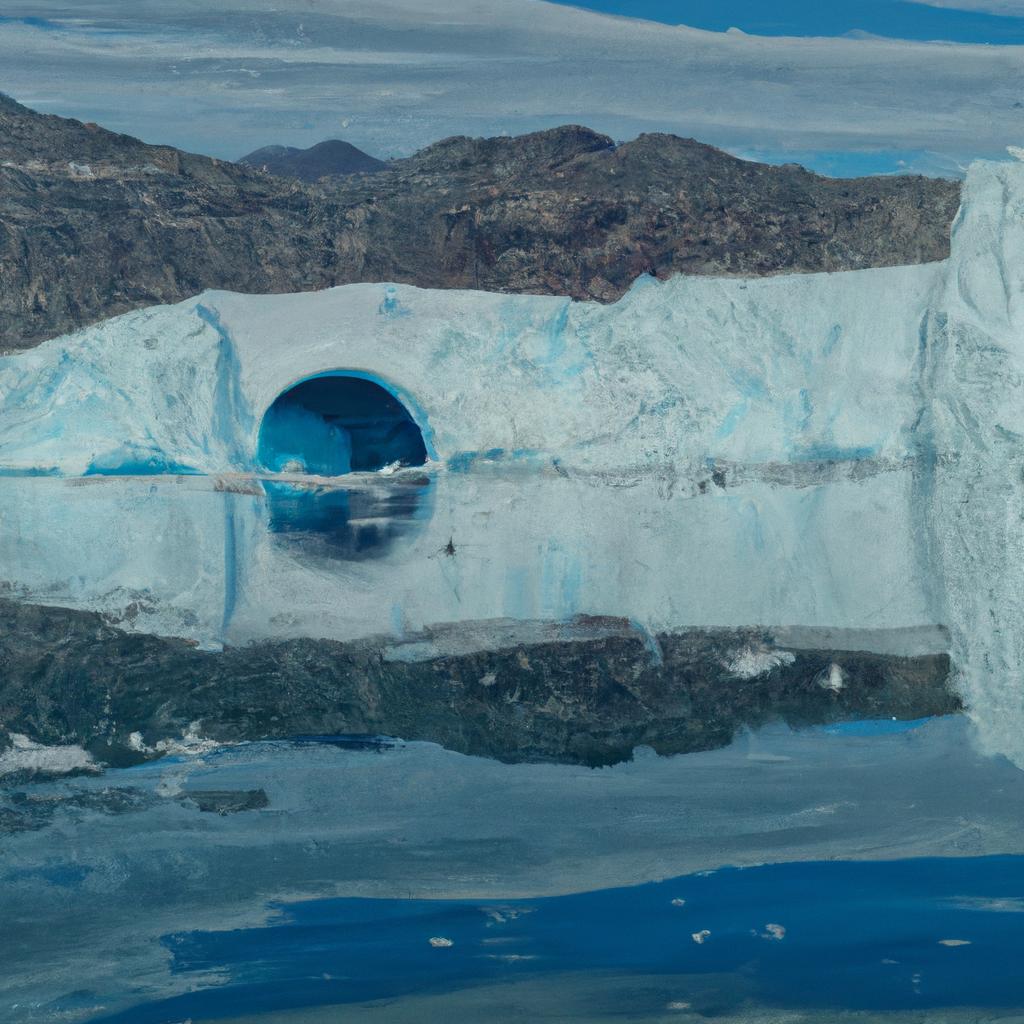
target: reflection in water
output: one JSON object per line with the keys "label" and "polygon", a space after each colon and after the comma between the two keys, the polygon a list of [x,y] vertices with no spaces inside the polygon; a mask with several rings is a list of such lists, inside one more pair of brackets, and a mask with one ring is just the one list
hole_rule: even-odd
{"label": "reflection in water", "polygon": [[375,479],[360,486],[335,487],[313,486],[304,483],[264,481],[269,529],[279,540],[327,558],[358,559],[380,556],[386,553],[393,541],[414,531],[429,514],[430,477],[418,472],[414,475],[401,474],[391,478]]}
{"label": "reflection in water", "polygon": [[786,486],[755,480],[691,491],[666,485],[661,476],[547,472],[540,466],[479,460],[465,473],[436,466],[375,473],[352,473],[331,481],[300,476],[118,477],[3,479],[0,491],[0,587],[22,599],[98,611],[131,628],[212,643],[240,644],[255,638],[310,635],[341,640],[421,629],[432,624],[496,619],[562,621],[580,614],[621,616],[662,631],[683,627],[797,624],[810,627],[873,629],[934,624],[938,619],[922,567],[915,518],[909,514],[915,474],[904,470],[810,486]]}

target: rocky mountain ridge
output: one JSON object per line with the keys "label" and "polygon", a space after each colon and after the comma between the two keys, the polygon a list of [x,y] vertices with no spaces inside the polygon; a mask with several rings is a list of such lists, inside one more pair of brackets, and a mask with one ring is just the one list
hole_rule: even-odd
{"label": "rocky mountain ridge", "polygon": [[307,184],[278,178],[244,166],[146,143],[90,124],[35,112],[0,94],[0,351],[16,350],[137,307],[181,300],[210,287],[256,293],[313,290],[351,282],[388,281],[431,287],[565,295],[604,302],[615,301],[642,274],[754,275],[855,269],[939,260],[948,256],[949,228],[959,204],[959,183],[918,177],[827,179],[793,165],[773,166],[744,161],[693,140],[652,133],[621,145],[584,127],[566,126],[515,138],[447,138],[376,173]]}

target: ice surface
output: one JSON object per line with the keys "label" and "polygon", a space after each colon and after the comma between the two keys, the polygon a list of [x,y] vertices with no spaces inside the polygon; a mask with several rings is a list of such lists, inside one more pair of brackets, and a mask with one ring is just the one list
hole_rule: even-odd
{"label": "ice surface", "polygon": [[10,747],[0,754],[0,777],[16,773],[33,773],[61,775],[74,772],[99,770],[91,755],[78,745],[49,746],[37,743],[20,734],[10,734]]}
{"label": "ice surface", "polygon": [[299,406],[285,406],[273,405],[266,413],[260,437],[259,462],[262,467],[275,472],[292,471],[329,475],[337,475],[351,472],[352,442],[346,431],[328,423],[320,416]]}
{"label": "ice surface", "polygon": [[[819,159],[826,168],[835,151],[863,157],[857,166],[893,167],[897,158],[958,175],[966,154],[1001,153],[1006,142],[1020,142],[1020,114],[1013,104],[1019,90],[1020,60],[1017,46],[956,46],[866,37],[785,39],[618,18],[554,4],[521,0],[322,0],[300,14],[279,0],[220,0],[213,11],[195,0],[80,0],[59,7],[50,0],[19,0],[3,7],[6,15],[34,15],[54,32],[9,18],[0,37],[5,89],[20,100],[147,139],[153,136],[187,150],[232,159],[273,138],[307,146],[338,134],[370,153],[404,155],[449,135],[491,136],[536,131],[558,123],[584,124],[620,140],[663,131],[782,160]],[[74,79],[52,74],[56,62],[74,62]],[[1020,9],[1019,0],[989,0],[992,10]],[[980,6],[986,0],[942,0],[951,7]],[[694,8],[681,6],[676,20],[686,21]],[[623,69],[643,69],[630,77],[623,88]]]}

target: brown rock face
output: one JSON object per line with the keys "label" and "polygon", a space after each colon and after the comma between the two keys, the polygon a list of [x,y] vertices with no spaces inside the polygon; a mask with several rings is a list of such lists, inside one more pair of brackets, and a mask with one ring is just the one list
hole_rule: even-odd
{"label": "brown rock face", "polygon": [[587,128],[569,126],[515,138],[445,140],[375,173],[309,185],[104,131],[97,126],[38,114],[0,95],[0,350],[13,350],[143,305],[178,301],[209,287],[260,293],[307,290],[354,282],[392,281],[432,287],[561,294],[612,302],[642,273],[722,275],[841,270],[932,261],[948,256],[949,228],[959,203],[959,183],[915,177],[824,179],[794,165],[774,166],[745,162],[695,141],[668,135],[644,135],[620,146]]}

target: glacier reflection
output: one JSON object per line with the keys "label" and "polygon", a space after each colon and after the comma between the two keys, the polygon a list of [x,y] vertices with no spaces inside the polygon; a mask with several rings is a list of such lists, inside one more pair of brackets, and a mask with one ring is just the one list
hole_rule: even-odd
{"label": "glacier reflection", "polygon": [[939,624],[911,510],[918,475],[912,464],[844,475],[833,463],[797,482],[733,468],[698,481],[682,473],[573,473],[535,462],[482,461],[460,473],[437,467],[345,476],[345,483],[254,476],[178,477],[6,478],[0,482],[0,557],[5,591],[26,600],[98,611],[130,629],[191,638],[203,644],[240,643],[260,637],[311,636],[348,639],[484,619],[558,620],[581,614],[622,616],[653,629],[745,625],[833,627],[868,630]]}

